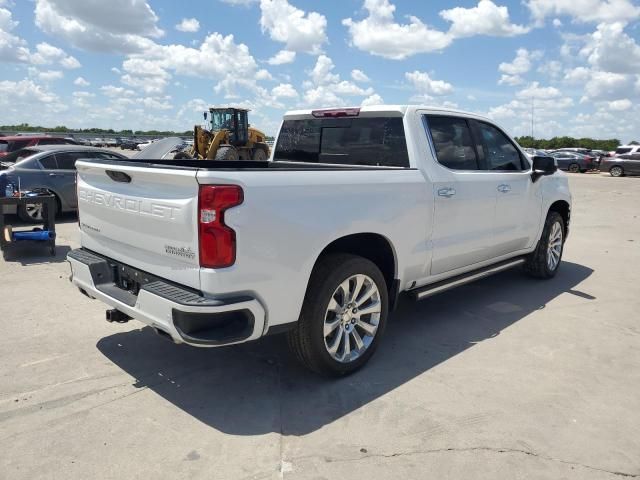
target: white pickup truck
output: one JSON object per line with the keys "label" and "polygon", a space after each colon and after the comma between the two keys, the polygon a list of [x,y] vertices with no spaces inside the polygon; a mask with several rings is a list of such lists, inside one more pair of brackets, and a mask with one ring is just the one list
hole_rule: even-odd
{"label": "white pickup truck", "polygon": [[361,367],[372,355],[383,335],[388,314],[403,291],[417,300],[518,265],[535,277],[552,278],[558,271],[569,226],[571,202],[567,179],[550,157],[529,158],[503,130],[486,118],[463,112],[416,106],[375,106],[370,107],[290,112],[285,115],[271,158],[266,162],[231,162],[192,160],[77,161],[77,181],[81,248],[68,253],[73,283],[85,294],[111,306],[106,319],[116,322],[137,318],[174,342],[207,347],[240,343],[287,330],[292,351],[308,368],[325,375],[345,375]]}

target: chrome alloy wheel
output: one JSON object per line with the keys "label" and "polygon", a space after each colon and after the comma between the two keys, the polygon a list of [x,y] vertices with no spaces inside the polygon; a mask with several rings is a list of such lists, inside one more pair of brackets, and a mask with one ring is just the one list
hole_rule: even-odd
{"label": "chrome alloy wheel", "polygon": [[332,295],[325,314],[324,325],[324,340],[327,351],[335,360],[344,363],[352,362],[358,358],[369,348],[375,337],[380,319],[381,311],[381,296],[377,285],[368,275],[356,274],[343,281],[336,289]]}
{"label": "chrome alloy wheel", "polygon": [[547,265],[550,271],[554,271],[557,267],[560,261],[563,243],[563,232],[561,222],[555,222],[552,226],[548,242],[547,255]]}
{"label": "chrome alloy wheel", "polygon": [[43,219],[43,204],[25,204],[25,210],[27,215],[30,219],[35,221],[39,221]]}

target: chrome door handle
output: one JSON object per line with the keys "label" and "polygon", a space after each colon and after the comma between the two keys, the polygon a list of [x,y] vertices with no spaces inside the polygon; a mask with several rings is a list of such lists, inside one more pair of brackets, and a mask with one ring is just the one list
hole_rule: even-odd
{"label": "chrome door handle", "polygon": [[449,187],[446,188],[442,188],[437,191],[438,195],[444,197],[450,197],[455,195],[457,191],[453,188]]}
{"label": "chrome door handle", "polygon": [[510,185],[504,184],[502,184],[497,187],[497,190],[503,193],[507,193],[511,191],[511,189]]}
{"label": "chrome door handle", "polygon": [[60,175],[56,173],[55,173],[49,173],[50,178],[51,177],[56,177]]}

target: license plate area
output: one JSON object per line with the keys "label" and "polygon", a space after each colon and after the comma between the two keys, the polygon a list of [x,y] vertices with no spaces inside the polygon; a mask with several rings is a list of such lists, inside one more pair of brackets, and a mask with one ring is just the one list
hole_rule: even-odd
{"label": "license plate area", "polygon": [[138,295],[140,290],[143,286],[156,280],[158,278],[147,273],[129,266],[117,263],[112,263],[111,266],[113,274],[113,282],[119,289],[124,290],[136,296]]}

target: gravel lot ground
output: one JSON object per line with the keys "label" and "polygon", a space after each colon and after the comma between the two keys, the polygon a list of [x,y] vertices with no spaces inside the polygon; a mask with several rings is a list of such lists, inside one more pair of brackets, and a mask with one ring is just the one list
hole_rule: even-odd
{"label": "gravel lot ground", "polygon": [[317,378],[298,366],[289,354],[282,336],[231,348],[205,350],[173,345],[135,321],[115,326],[104,321],[104,306],[79,294],[68,281],[67,251],[78,246],[75,217],[66,215],[59,224],[58,255],[53,260],[34,251],[0,263],[1,288],[0,387],[0,479],[250,479],[366,479],[415,478],[596,479],[640,477],[640,209],[640,178],[613,178],[599,174],[570,176],[574,200],[572,227],[560,273],[552,282],[535,281],[514,270],[415,304],[405,300],[391,320],[385,340],[369,365],[356,375],[335,382]]}

